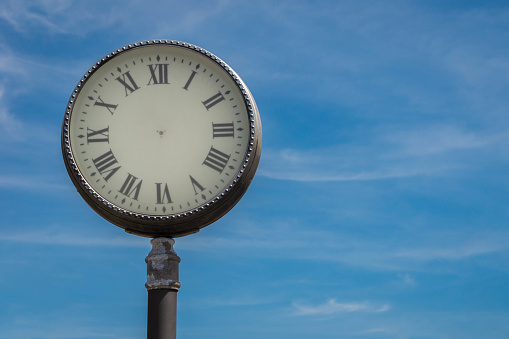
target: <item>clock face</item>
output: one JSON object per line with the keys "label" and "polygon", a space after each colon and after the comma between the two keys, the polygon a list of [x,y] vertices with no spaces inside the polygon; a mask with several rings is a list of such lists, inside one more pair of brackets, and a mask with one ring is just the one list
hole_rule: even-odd
{"label": "clock face", "polygon": [[200,211],[218,200],[233,187],[246,168],[253,147],[255,120],[247,88],[231,69],[213,55],[192,45],[172,44],[131,45],[99,63],[81,82],[64,121],[64,139],[73,174],[86,191],[110,209],[139,218],[174,217]]}

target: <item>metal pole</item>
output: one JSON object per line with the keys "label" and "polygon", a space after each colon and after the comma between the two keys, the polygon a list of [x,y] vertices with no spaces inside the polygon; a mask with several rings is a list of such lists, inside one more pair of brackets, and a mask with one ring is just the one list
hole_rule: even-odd
{"label": "metal pole", "polygon": [[178,272],[178,266],[180,259],[173,248],[175,241],[171,238],[155,238],[151,240],[152,249],[145,260],[147,264],[147,281],[146,286],[148,293],[147,339],[176,339],[177,293],[180,287]]}

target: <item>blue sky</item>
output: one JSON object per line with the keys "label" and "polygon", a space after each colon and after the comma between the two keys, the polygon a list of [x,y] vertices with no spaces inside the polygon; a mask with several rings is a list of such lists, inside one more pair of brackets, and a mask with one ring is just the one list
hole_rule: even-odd
{"label": "blue sky", "polygon": [[0,338],[144,338],[146,334],[146,256],[150,250],[149,239],[129,235],[95,215],[77,193],[67,175],[60,153],[60,128],[66,104],[77,82],[93,63],[120,46],[147,39],[172,39],[192,43],[211,51],[232,66],[245,81],[256,99],[263,125],[263,152],[257,175],[246,195],[228,215],[194,235],[177,239],[175,249],[181,258],[178,315],[178,338],[311,338],[384,339],[507,338],[509,334],[509,175],[509,5],[506,1],[207,1],[136,1],[0,0],[0,238]]}

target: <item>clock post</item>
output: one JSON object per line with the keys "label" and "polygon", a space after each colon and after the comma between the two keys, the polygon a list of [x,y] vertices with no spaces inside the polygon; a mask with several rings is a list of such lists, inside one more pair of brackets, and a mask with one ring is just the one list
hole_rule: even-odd
{"label": "clock post", "polygon": [[177,294],[180,286],[178,272],[178,267],[180,260],[173,247],[175,242],[172,238],[159,237],[151,240],[152,249],[145,260],[147,264],[147,281],[146,286],[148,293],[147,337],[147,339],[176,339]]}
{"label": "clock post", "polygon": [[86,72],[73,91],[67,105],[63,121],[61,139],[63,160],[70,178],[79,193],[92,209],[106,220],[132,234],[151,238],[152,249],[146,258],[148,302],[147,339],[176,339],[177,293],[180,287],[178,268],[180,259],[174,250],[174,238],[192,234],[220,219],[234,207],[249,187],[255,175],[261,154],[262,136],[260,117],[254,98],[244,82],[230,66],[213,54],[195,45],[173,40],[147,40],[124,46],[101,58]]}

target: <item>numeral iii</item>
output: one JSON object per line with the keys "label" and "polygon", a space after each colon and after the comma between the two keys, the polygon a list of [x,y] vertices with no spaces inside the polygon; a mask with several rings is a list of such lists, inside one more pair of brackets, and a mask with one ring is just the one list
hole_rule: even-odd
{"label": "numeral iii", "polygon": [[234,137],[234,126],[233,122],[231,123],[212,123],[213,137],[213,138],[220,137]]}

